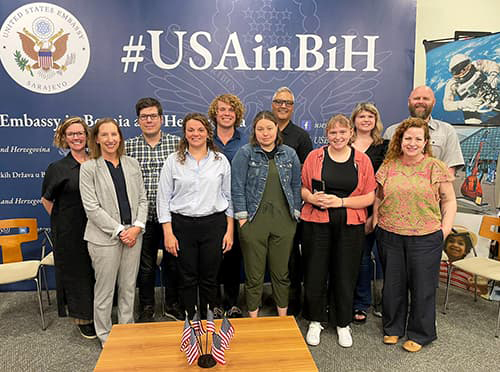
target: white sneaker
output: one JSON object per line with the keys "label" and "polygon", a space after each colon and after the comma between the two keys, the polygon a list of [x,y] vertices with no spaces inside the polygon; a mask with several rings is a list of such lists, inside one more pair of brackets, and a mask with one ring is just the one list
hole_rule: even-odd
{"label": "white sneaker", "polygon": [[323,329],[325,329],[321,326],[320,322],[312,321],[311,321],[309,325],[308,331],[306,337],[306,343],[312,346],[316,346],[319,345],[320,341],[320,334]]}
{"label": "white sneaker", "polygon": [[351,334],[352,332],[350,327],[349,326],[343,327],[337,327],[338,341],[339,345],[346,348],[351,347],[353,343]]}

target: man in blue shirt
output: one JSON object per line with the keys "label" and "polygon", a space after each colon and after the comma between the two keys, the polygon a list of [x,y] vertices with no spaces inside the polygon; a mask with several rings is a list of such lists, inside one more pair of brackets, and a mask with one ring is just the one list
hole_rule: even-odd
{"label": "man in blue shirt", "polygon": [[[224,94],[215,98],[209,106],[208,115],[210,119],[215,126],[214,143],[227,158],[231,162],[235,154],[242,146],[248,142],[247,138],[238,128],[242,122],[244,113],[244,106],[238,97],[232,94]],[[235,230],[233,246],[229,252],[225,253],[218,277],[218,293],[219,307],[214,308],[214,316],[220,319],[226,310],[229,318],[237,318],[242,317],[242,311],[237,305],[239,293],[242,256],[237,233]],[[221,298],[220,284],[224,284],[224,299]]]}

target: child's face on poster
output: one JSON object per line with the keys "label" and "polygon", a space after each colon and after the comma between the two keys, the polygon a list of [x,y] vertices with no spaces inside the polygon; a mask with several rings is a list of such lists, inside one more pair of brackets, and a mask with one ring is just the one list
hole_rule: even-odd
{"label": "child's face on poster", "polygon": [[446,240],[445,251],[450,261],[453,261],[461,259],[465,257],[467,248],[466,242],[464,237],[451,234]]}

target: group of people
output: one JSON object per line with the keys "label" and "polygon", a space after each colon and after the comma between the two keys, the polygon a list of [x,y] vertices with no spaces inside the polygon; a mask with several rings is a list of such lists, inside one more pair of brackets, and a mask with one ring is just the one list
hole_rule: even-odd
{"label": "group of people", "polygon": [[340,346],[352,347],[351,321],[365,322],[371,302],[371,254],[380,256],[384,279],[382,315],[385,344],[395,344],[406,334],[405,350],[416,351],[436,338],[435,317],[435,297],[443,239],[450,233],[457,206],[452,186],[453,168],[464,164],[456,135],[449,124],[430,118],[435,99],[429,87],[417,87],[407,100],[411,117],[387,129],[385,140],[379,110],[371,103],[357,103],[350,118],[340,114],[329,119],[324,130],[329,145],[313,150],[308,133],[291,122],[295,100],[289,87],[278,88],[272,99],[272,111],[261,111],[255,116],[248,142],[239,128],[244,116],[244,106],[237,96],[227,93],[214,98],[207,115],[192,112],[183,119],[181,138],[162,132],[163,116],[161,104],[153,98],[141,98],[135,106],[142,135],[125,141],[115,120],[103,118],[90,131],[81,118],[69,118],[57,130],[54,145],[71,150],[65,158],[49,165],[42,190],[42,201],[51,218],[56,266],[59,314],[72,316],[85,337],[98,337],[103,345],[111,329],[111,314],[115,285],[118,289],[118,323],[134,322],[133,306],[136,282],[139,288],[139,321],[153,321],[156,255],[162,239],[166,250],[166,310],[176,320],[212,309],[216,316],[242,317],[238,303],[241,269],[244,265],[246,306],[250,317],[257,317],[261,306],[266,266],[270,275],[274,302],[279,316],[300,313],[303,281],[303,317],[310,321],[306,337],[307,344],[319,345],[322,328],[327,323],[336,329]]}

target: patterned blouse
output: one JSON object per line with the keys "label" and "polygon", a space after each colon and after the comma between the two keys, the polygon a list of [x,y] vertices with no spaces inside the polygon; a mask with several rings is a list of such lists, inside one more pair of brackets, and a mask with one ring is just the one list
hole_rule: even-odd
{"label": "patterned blouse", "polygon": [[417,236],[425,235],[438,231],[441,227],[441,218],[439,188],[440,183],[454,181],[446,165],[438,159],[426,156],[418,163],[414,165],[405,165],[401,159],[391,161],[382,165],[376,175],[376,180],[382,187],[383,197],[378,210],[378,226],[387,231],[402,235]]}

